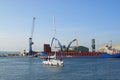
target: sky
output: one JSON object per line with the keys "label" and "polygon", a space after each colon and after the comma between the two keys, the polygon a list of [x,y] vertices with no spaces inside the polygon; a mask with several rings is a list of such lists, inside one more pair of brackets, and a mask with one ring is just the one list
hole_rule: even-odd
{"label": "sky", "polygon": [[[109,44],[112,39],[112,44],[115,45],[119,45],[120,43],[120,37],[118,37],[120,33],[120,0],[0,0],[0,51],[14,51],[29,50],[29,38],[31,35],[31,31],[32,27],[33,17],[36,17],[35,22],[33,37],[33,43],[34,41],[33,50],[38,51],[44,50],[43,49],[43,45],[46,44],[50,44],[53,36],[54,36],[53,17],[54,16],[55,16],[56,36],[56,38],[60,41],[62,45],[66,45],[67,46],[74,38],[78,39],[79,46],[85,46],[91,49],[91,39],[95,39],[96,41],[96,48],[98,49],[100,46],[105,45],[109,45]],[[75,46],[75,43],[71,44]]]}

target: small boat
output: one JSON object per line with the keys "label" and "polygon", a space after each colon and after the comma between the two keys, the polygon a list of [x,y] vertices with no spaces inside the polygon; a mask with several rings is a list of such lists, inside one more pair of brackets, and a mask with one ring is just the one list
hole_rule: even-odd
{"label": "small boat", "polygon": [[52,48],[53,42],[55,39],[55,44],[54,45],[55,49],[56,49],[56,42],[57,40],[59,47],[60,45],[61,51],[61,55],[59,59],[56,55],[56,50],[55,51],[55,52],[54,56],[48,56],[47,59],[46,57],[42,63],[47,65],[54,66],[64,66],[64,64],[62,58],[62,48],[61,44],[57,38],[55,38],[56,32],[55,21],[55,17],[53,15],[53,19],[54,31],[54,37],[52,39],[51,46]]}
{"label": "small boat", "polygon": [[48,56],[46,59],[45,57],[42,63],[46,65],[55,66],[62,66],[60,67],[64,66],[64,64],[62,58],[58,59],[56,58],[56,54],[53,56]]}

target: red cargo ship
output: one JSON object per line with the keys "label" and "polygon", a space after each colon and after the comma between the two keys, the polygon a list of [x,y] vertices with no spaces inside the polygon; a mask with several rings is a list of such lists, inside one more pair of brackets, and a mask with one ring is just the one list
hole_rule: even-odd
{"label": "red cargo ship", "polygon": [[[109,51],[108,49],[109,53],[106,53],[102,52],[104,53],[100,52],[56,52],[57,57],[58,56],[59,58],[59,56],[66,57],[79,57],[83,58],[81,57],[86,58],[120,58],[120,53],[118,52],[113,52],[111,48]],[[50,56],[53,56],[55,53],[55,52],[51,51],[51,47],[47,44],[45,44],[44,47],[44,53]]]}

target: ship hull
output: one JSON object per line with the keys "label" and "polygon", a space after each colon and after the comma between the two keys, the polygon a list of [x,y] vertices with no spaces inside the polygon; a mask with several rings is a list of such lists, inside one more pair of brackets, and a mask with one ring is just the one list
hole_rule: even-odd
{"label": "ship hull", "polygon": [[[120,58],[120,53],[112,54],[113,55],[110,54],[97,52],[65,52],[59,53],[61,52],[56,52],[57,56],[60,57],[60,56],[68,58],[76,57],[81,58]],[[55,55],[53,53],[55,52],[51,52],[46,54],[51,55]]]}
{"label": "ship hull", "polygon": [[120,53],[111,55],[106,53],[102,53],[96,56],[94,55],[90,56],[92,55],[89,55],[77,56],[63,56],[69,58],[75,57],[80,58],[120,58]]}
{"label": "ship hull", "polygon": [[111,55],[106,53],[103,53],[99,55],[99,57],[104,58],[120,58],[120,53],[114,54]]}

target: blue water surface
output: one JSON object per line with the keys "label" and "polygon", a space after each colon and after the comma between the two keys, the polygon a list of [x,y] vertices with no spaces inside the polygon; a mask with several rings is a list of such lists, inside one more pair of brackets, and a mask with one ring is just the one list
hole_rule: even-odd
{"label": "blue water surface", "polygon": [[64,61],[65,66],[63,67],[55,67],[47,66],[42,64],[42,59],[38,58],[26,58],[8,57],[0,57],[0,80],[120,80],[120,58],[65,58]]}

